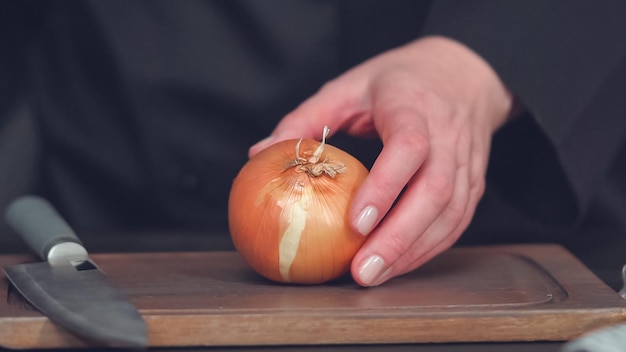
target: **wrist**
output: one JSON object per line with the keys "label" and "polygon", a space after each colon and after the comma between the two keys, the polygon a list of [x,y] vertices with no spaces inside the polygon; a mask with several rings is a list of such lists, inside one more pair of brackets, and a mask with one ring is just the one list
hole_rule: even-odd
{"label": "wrist", "polygon": [[417,40],[411,44],[420,47],[419,52],[429,53],[437,59],[442,71],[449,76],[448,82],[453,82],[447,86],[448,93],[463,100],[474,109],[478,110],[479,116],[489,117],[491,125],[494,131],[509,119],[518,115],[523,110],[520,104],[506,86],[497,73],[484,58],[462,43],[450,38],[439,36],[429,36]]}

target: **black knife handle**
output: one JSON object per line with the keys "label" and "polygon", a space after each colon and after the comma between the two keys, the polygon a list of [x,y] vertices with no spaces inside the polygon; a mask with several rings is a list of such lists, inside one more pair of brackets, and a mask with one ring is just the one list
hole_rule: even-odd
{"label": "black knife handle", "polygon": [[83,250],[82,243],[72,229],[48,201],[38,196],[30,195],[19,197],[8,205],[5,215],[5,219],[10,226],[19,233],[28,246],[44,260],[49,260],[48,255],[51,249],[56,245],[69,242],[79,244]]}

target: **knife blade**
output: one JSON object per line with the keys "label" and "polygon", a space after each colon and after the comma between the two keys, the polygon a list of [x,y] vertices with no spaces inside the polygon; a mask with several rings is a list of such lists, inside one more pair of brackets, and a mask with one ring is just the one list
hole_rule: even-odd
{"label": "knife blade", "polygon": [[4,268],[5,275],[17,290],[37,309],[50,319],[78,336],[106,346],[142,349],[148,346],[147,326],[141,315],[122,292],[112,286],[103,272],[89,257],[88,253],[75,233],[48,201],[38,196],[27,195],[17,199],[8,206],[5,215],[7,223],[18,232],[29,247],[45,261],[17,265]]}

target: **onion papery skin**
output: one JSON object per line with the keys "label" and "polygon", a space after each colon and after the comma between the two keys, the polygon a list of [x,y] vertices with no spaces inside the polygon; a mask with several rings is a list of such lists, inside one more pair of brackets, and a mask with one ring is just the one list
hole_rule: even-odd
{"label": "onion papery skin", "polygon": [[[351,228],[348,216],[349,208],[358,189],[368,174],[368,170],[356,158],[336,147],[325,144],[319,161],[330,160],[340,162],[345,166],[344,170],[333,177],[326,174],[314,176],[294,165],[298,140],[286,140],[270,146],[249,160],[234,179],[229,198],[229,228],[235,248],[254,270],[266,278],[277,282],[303,284],[319,284],[340,277],[349,270],[351,260],[366,239]],[[301,157],[309,158],[320,145],[319,141],[305,139],[300,142],[299,152]]]}

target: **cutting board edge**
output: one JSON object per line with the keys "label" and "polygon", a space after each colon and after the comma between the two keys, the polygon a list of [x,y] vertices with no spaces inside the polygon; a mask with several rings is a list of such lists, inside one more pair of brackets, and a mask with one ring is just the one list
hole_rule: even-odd
{"label": "cutting board edge", "polygon": [[[426,319],[389,317],[385,318],[364,318],[346,317],[342,319],[332,318],[312,324],[303,317],[255,315],[231,317],[212,317],[199,315],[167,316],[145,316],[149,329],[149,347],[247,346],[258,345],[271,346],[296,345],[371,344],[404,343],[522,342],[527,341],[565,341],[591,331],[626,321],[626,309],[601,309],[595,314],[588,312],[560,312],[559,321],[565,322],[555,329],[553,312],[547,311],[543,314],[528,314],[524,312],[517,314],[503,314],[499,317],[432,316]],[[0,322],[0,339],[3,347],[13,349],[84,348],[97,346],[74,336],[45,317],[18,318],[18,322],[9,329]],[[452,329],[457,332],[453,337],[446,332]],[[185,327],[197,327],[191,331]]]}

